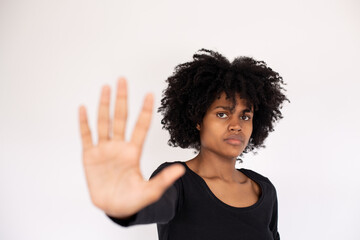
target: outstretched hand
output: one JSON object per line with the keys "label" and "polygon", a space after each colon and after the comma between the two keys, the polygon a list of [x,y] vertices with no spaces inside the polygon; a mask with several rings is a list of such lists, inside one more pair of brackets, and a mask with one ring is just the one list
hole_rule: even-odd
{"label": "outstretched hand", "polygon": [[88,187],[91,199],[94,205],[101,209],[107,214],[113,217],[124,218],[131,216],[143,208],[158,200],[169,186],[170,186],[180,177],[184,174],[185,168],[179,164],[174,164],[166,168],[149,181],[143,179],[140,169],[140,159],[144,141],[148,131],[152,117],[153,105],[153,94],[147,94],[144,101],[143,106],[132,134],[130,141],[125,141],[125,134],[127,115],[127,86],[125,78],[118,79],[114,116],[113,121],[111,125],[109,108],[110,102],[110,87],[106,85],[102,87],[98,116],[98,144],[94,145],[88,123],[86,109],[83,105],[79,107],[79,116],[83,155],[83,163]]}

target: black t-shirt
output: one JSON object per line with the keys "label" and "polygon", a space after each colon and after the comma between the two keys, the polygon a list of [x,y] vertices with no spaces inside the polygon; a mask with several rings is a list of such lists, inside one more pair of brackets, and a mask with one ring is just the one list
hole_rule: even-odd
{"label": "black t-shirt", "polygon": [[[186,169],[185,174],[174,183],[164,194],[159,201],[143,209],[136,214],[126,220],[113,218],[109,216],[113,221],[123,226],[128,226],[141,224],[156,223],[158,228],[159,240],[217,240],[221,239],[230,240],[279,240],[280,238],[277,228],[278,214],[277,197],[275,188],[269,179],[251,170],[242,168],[238,170],[257,183],[261,189],[261,195],[258,201],[252,206],[240,208],[229,206],[217,198],[211,191],[204,180],[194,172],[183,162],[176,162],[183,164]],[[154,176],[164,168],[175,162],[171,163],[165,162],[150,177]]]}

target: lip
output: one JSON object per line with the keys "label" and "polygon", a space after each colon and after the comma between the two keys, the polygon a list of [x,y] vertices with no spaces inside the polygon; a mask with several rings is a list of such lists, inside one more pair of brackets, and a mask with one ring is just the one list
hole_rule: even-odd
{"label": "lip", "polygon": [[231,135],[227,137],[223,140],[226,142],[232,145],[237,145],[235,146],[242,145],[244,141],[243,137],[242,137],[239,135]]}

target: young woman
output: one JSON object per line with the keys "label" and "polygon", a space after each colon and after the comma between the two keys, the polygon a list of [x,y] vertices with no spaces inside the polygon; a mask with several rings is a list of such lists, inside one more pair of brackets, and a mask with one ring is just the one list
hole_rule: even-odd
{"label": "young woman", "polygon": [[283,79],[263,62],[246,57],[236,58],[232,63],[217,52],[202,49],[191,61],[177,66],[173,75],[167,79],[168,86],[164,93],[159,110],[163,115],[162,125],[170,134],[169,145],[196,149],[198,154],[192,159],[184,162],[168,162],[163,164],[154,172],[149,181],[144,180],[140,171],[139,163],[143,145],[151,120],[153,104],[153,97],[150,93],[146,97],[130,141],[125,141],[125,134],[127,114],[127,91],[125,78],[118,81],[114,120],[110,122],[109,113],[110,89],[108,85],[102,88],[98,119],[98,144],[94,146],[87,120],[85,107],[81,106],[79,110],[80,125],[83,148],[83,162],[90,195],[93,204],[104,211],[113,221],[123,226],[151,223],[157,223],[160,240],[222,239],[255,240],[280,239],[277,227],[277,201],[276,190],[269,179],[251,170],[235,168],[235,163],[244,154],[262,147],[269,132],[273,131],[273,124],[283,117],[280,110],[284,101],[288,100],[283,93]]}

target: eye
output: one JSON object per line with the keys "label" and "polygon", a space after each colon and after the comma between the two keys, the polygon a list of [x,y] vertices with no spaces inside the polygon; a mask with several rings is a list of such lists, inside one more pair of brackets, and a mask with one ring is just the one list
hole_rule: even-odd
{"label": "eye", "polygon": [[226,118],[229,116],[225,113],[217,113],[216,116],[222,119]]}
{"label": "eye", "polygon": [[251,117],[246,115],[244,115],[240,118],[243,120],[247,121],[251,119]]}

